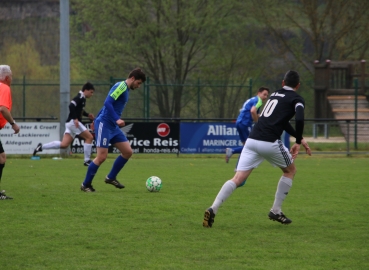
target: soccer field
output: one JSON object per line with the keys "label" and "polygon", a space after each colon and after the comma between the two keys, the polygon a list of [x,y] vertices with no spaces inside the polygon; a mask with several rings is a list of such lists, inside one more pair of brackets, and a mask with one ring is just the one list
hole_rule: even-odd
{"label": "soccer field", "polygon": [[[301,156],[296,160],[297,172],[293,186],[283,205],[283,212],[294,221],[287,226],[269,220],[267,216],[274,199],[274,195],[281,171],[265,162],[252,173],[245,186],[237,189],[219,210],[212,228],[202,228],[204,210],[211,205],[222,184],[232,177],[236,158],[232,158],[229,164],[225,163],[223,157],[159,155],[134,155],[120,174],[118,178],[127,188],[120,190],[104,183],[104,177],[109,171],[114,159],[108,159],[101,167],[94,180],[95,193],[83,193],[79,188],[86,172],[82,159],[53,160],[48,157],[36,160],[8,158],[3,175],[2,187],[14,200],[0,200],[1,221],[0,236],[0,269],[312,269],[369,269],[369,232],[368,228],[369,184],[368,158],[330,158],[326,156]],[[162,191],[152,194],[146,190],[145,181],[151,175],[158,175],[163,181]]]}

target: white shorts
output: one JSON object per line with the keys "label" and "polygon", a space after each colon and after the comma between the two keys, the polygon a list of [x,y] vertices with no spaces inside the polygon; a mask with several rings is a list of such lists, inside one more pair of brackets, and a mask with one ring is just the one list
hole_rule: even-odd
{"label": "white shorts", "polygon": [[293,162],[292,156],[287,148],[283,144],[281,140],[277,140],[273,143],[269,142],[261,141],[248,138],[243,149],[237,166],[236,171],[245,171],[256,168],[259,165],[264,161],[264,159],[271,163],[273,165],[281,168],[285,168],[292,164]]}
{"label": "white shorts", "polygon": [[73,119],[71,120],[65,124],[65,132],[63,133],[67,133],[70,134],[73,138],[77,135],[78,135],[87,130],[87,129],[84,124],[83,125],[80,121],[77,129],[76,125],[75,127],[74,121]]}

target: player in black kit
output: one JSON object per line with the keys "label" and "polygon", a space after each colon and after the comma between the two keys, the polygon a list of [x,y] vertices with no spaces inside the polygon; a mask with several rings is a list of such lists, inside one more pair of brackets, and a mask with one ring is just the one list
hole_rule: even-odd
{"label": "player in black kit", "polygon": [[33,157],[38,152],[48,149],[54,149],[67,148],[72,142],[75,136],[78,135],[85,140],[84,145],[84,165],[87,166],[91,163],[90,157],[92,148],[93,136],[81,122],[82,120],[82,116],[87,116],[90,120],[94,120],[94,115],[90,113],[87,113],[84,109],[86,102],[86,98],[90,98],[94,93],[94,86],[88,82],[83,85],[82,89],[71,101],[69,105],[69,114],[65,126],[65,130],[64,135],[62,141],[53,141],[49,143],[45,144],[39,143],[33,153]]}
{"label": "player in black kit", "polygon": [[[272,93],[251,133],[242,151],[234,177],[223,185],[211,207],[205,211],[203,223],[203,227],[212,227],[214,220],[220,206],[247,177],[251,174],[252,170],[262,163],[265,160],[269,161],[272,165],[280,167],[283,172],[278,184],[276,193],[274,203],[268,215],[271,220],[279,222],[283,224],[290,224],[292,221],[284,215],[281,209],[282,203],[286,197],[291,187],[296,170],[293,160],[296,158],[302,144],[305,149],[307,154],[311,156],[311,151],[307,143],[302,137],[304,126],[304,99],[295,92],[300,86],[299,74],[295,71],[290,70],[286,73],[282,82],[282,89]],[[280,139],[284,130],[292,136],[296,138],[296,143],[292,146],[290,151],[285,147]],[[288,123],[295,114],[295,129]]]}

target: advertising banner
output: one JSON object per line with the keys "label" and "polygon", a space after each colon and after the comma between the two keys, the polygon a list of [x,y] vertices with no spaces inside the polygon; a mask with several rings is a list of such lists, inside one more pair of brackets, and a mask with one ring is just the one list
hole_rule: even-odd
{"label": "advertising banner", "polygon": [[[83,147],[84,143],[84,139],[80,137],[77,135],[72,142],[71,146],[70,144],[71,152],[73,154],[82,154],[84,153],[84,149]],[[91,122],[86,122],[82,121],[82,122],[86,127],[93,135],[94,137],[94,133],[92,129],[90,128]],[[92,152],[92,153],[96,153],[96,150],[95,141],[93,141]]]}
{"label": "advertising banner", "polygon": [[[154,123],[150,122],[143,122],[131,123],[127,122],[125,126],[121,128],[130,143],[133,153],[179,153],[179,123],[172,123],[158,122]],[[71,146],[72,153],[83,153],[83,141],[77,136],[74,140]],[[109,146],[109,153],[119,153],[119,150],[112,146]],[[96,153],[95,141],[92,152]],[[89,123],[84,124],[89,128]]]}
{"label": "advertising banner", "polygon": [[220,153],[224,154],[226,148],[237,147],[243,145],[239,138],[237,130],[234,123],[215,122],[213,123],[180,123],[180,139],[181,137],[180,152],[183,153]]}
{"label": "advertising banner", "polygon": [[[45,143],[57,140],[60,140],[60,123],[27,122],[20,123],[16,122],[20,128],[20,132],[18,134],[14,134],[14,131],[8,122],[0,131],[0,136],[2,144],[6,154],[32,154],[38,143]],[[57,149],[51,149],[44,153],[47,154],[59,154],[61,150]],[[43,153],[44,152],[39,152],[38,155]]]}

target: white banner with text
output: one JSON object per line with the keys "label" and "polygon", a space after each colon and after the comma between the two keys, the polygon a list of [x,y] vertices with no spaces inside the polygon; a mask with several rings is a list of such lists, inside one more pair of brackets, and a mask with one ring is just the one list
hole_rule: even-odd
{"label": "white banner with text", "polygon": [[[38,143],[47,143],[53,141],[60,141],[60,123],[27,122],[20,123],[18,121],[17,123],[20,128],[20,132],[18,134],[14,134],[14,131],[8,123],[4,128],[0,130],[0,138],[4,149],[6,154],[32,154]],[[61,149],[49,149],[46,151],[37,153],[37,155],[42,154],[59,154]]]}

